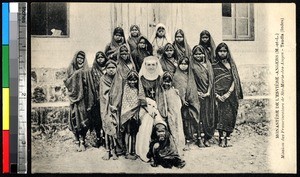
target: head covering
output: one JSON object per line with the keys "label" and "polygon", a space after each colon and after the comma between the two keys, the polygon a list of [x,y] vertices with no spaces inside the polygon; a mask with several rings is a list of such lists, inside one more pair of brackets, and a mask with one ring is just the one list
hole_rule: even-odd
{"label": "head covering", "polygon": [[227,44],[223,42],[217,46],[215,53],[216,57],[215,58],[216,63],[218,63],[222,64],[221,60],[218,54],[219,50],[224,46],[227,51],[227,58],[226,58],[229,64],[230,64],[231,70],[232,73],[235,86],[236,95],[239,99],[243,99],[243,92],[242,92],[240,80],[236,65],[232,57],[231,53]]}
{"label": "head covering", "polygon": [[[194,55],[197,50],[198,50],[205,55],[205,60],[208,59],[209,59],[209,55],[207,51],[204,46],[200,45],[197,45],[193,47],[192,52],[192,58],[191,56],[192,60],[193,64],[194,63],[199,61],[195,60],[193,55]],[[206,61],[202,61],[205,62],[206,64]]]}
{"label": "head covering", "polygon": [[[158,76],[162,76],[163,75],[163,71],[160,63],[157,57],[153,56],[149,56],[145,58],[144,59],[144,60],[139,73],[139,77],[143,76],[147,79],[149,80],[153,80],[157,78]],[[149,62],[153,62],[157,63],[157,67],[155,72],[151,73],[148,72],[146,68],[146,63]]]}
{"label": "head covering", "polygon": [[[137,46],[137,47],[131,54],[137,70],[139,72],[140,69],[143,62],[144,58],[148,56],[153,55],[153,49],[151,44],[147,39],[146,37],[141,35],[138,39]],[[146,47],[145,49],[141,49],[139,46],[139,42],[143,39],[144,39]]]}
{"label": "head covering", "polygon": [[128,79],[137,78],[138,80],[139,77],[138,72],[134,71],[136,70],[132,70],[128,73],[127,77],[127,81]]}
{"label": "head covering", "polygon": [[109,67],[107,66],[111,64],[115,65],[115,67],[117,67],[117,63],[113,60],[108,60],[106,63],[105,68]]}
{"label": "head covering", "polygon": [[[97,98],[99,97],[98,92],[99,92],[99,88],[100,80],[101,76],[105,73],[105,68],[104,68],[108,60],[108,59],[105,54],[101,51],[100,51],[96,53],[95,57],[91,70],[90,70],[94,85],[94,91],[96,94]],[[105,60],[102,62],[101,63],[97,62],[97,59],[102,56],[103,56]]]}
{"label": "head covering", "polygon": [[167,71],[165,71],[162,77],[162,78],[163,83],[166,79],[167,80],[172,82],[173,78],[173,74],[171,72]]}
{"label": "head covering", "polygon": [[[152,45],[145,36],[141,35],[141,37],[140,35],[137,41],[138,41],[137,45],[143,38],[145,40],[146,48],[146,50],[149,54],[150,55],[154,54],[153,53],[153,49]],[[141,52],[140,48],[138,47],[140,46],[137,46],[137,50],[140,52]]]}
{"label": "head covering", "polygon": [[170,44],[172,43],[167,43],[164,47],[162,57],[162,59],[167,59],[166,51],[171,48],[172,49],[174,50],[173,56],[177,62],[178,60],[178,55],[176,50],[174,46],[175,45]]}
{"label": "head covering", "polygon": [[[107,61],[108,61],[108,59],[104,53],[105,52],[99,51],[98,51],[95,56],[95,59],[93,63],[93,67],[98,68],[100,67],[98,66],[103,67],[105,66]],[[105,60],[101,63],[99,63],[98,64],[97,59],[101,57],[102,56],[103,56]]]}
{"label": "head covering", "polygon": [[[115,58],[115,53],[121,45],[126,44],[125,36],[124,34],[124,30],[120,27],[116,27],[113,32],[111,42],[106,46],[105,53],[108,58],[112,58],[115,59],[114,56]],[[123,38],[121,42],[119,43],[115,41],[114,36],[116,34],[120,34]]]}
{"label": "head covering", "polygon": [[[204,46],[210,56],[210,58],[209,58],[212,63],[215,57],[215,51],[216,47],[213,39],[210,33],[208,32],[210,31],[204,30],[200,33],[200,37],[199,44],[200,45]],[[206,35],[209,37],[208,43],[203,43],[202,39],[201,41],[202,36],[203,36]]]}
{"label": "head covering", "polygon": [[[129,70],[135,70],[135,65],[133,61],[128,48],[127,45],[123,44],[124,45],[120,46],[117,54],[117,58],[118,72],[121,72],[122,77],[126,77],[127,73],[128,75]],[[129,58],[125,62],[125,60],[121,58],[121,54],[123,53],[127,53]],[[129,68],[128,65],[129,61],[132,65],[132,68]]]}
{"label": "head covering", "polygon": [[[137,48],[138,40],[138,39],[141,34],[139,26],[134,24],[135,25],[131,25],[130,30],[129,38],[127,40],[129,46],[131,51],[133,51]],[[133,28],[136,28],[138,31],[138,33],[136,37],[131,36],[131,32]]]}
{"label": "head covering", "polygon": [[[186,57],[190,57],[191,53],[191,49],[187,42],[186,38],[183,31],[180,29],[178,29],[175,34],[174,40],[173,44],[177,52],[177,53],[180,58]],[[181,44],[176,41],[176,38],[177,34],[181,34],[183,37],[183,43],[181,43]]]}
{"label": "head covering", "polygon": [[[79,69],[88,70],[88,64],[86,59],[85,54],[83,51],[80,51],[76,52],[67,70],[67,74],[69,78],[75,71]],[[81,68],[79,68],[77,62],[77,58],[83,58],[84,60],[83,67]]]}
{"label": "head covering", "polygon": [[150,39],[150,41],[153,45],[154,40],[157,36],[157,32],[159,28],[164,28],[165,30],[165,37],[168,42],[169,40],[170,39],[168,34],[167,31],[166,26],[164,24],[160,23],[159,22],[156,26],[156,27]]}
{"label": "head covering", "polygon": [[[178,57],[177,52],[174,47],[171,43],[167,43],[164,48],[163,51],[163,53],[160,59],[160,62],[162,66],[163,71],[169,71],[173,73],[175,73],[175,72],[177,68]],[[168,59],[167,54],[166,56],[166,51],[171,48],[174,50],[173,56],[175,61],[175,62],[172,61]]]}
{"label": "head covering", "polygon": [[125,38],[124,31],[121,27],[116,27],[113,32],[113,35],[116,35],[118,33]]}

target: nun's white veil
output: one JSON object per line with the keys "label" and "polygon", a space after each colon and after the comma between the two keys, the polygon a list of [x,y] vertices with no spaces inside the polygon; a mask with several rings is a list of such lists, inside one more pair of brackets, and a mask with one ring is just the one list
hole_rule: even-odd
{"label": "nun's white veil", "polygon": [[[147,79],[149,80],[153,80],[157,79],[158,76],[162,76],[163,74],[162,66],[161,65],[158,58],[154,56],[149,56],[145,58],[144,59],[144,60],[141,67],[139,74],[139,78],[141,78],[141,76],[143,76]],[[146,64],[148,62],[155,62],[157,63],[157,67],[155,72],[151,73],[149,73],[148,69],[147,71]]]}

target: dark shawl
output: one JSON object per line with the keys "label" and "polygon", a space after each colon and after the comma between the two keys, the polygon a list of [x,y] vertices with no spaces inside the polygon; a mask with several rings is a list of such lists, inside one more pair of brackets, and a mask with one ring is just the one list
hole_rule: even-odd
{"label": "dark shawl", "polygon": [[100,79],[99,91],[100,103],[100,112],[103,128],[103,129],[106,134],[116,136],[116,125],[115,125],[111,122],[115,121],[111,115],[110,108],[108,103],[110,95],[110,91],[113,80],[112,76],[111,78],[106,72]]}
{"label": "dark shawl", "polygon": [[[221,96],[228,92],[228,91],[234,81],[234,90],[228,98],[223,102],[217,100],[217,113],[219,121],[218,120],[217,129],[229,132],[233,131],[235,126],[238,108],[239,105],[238,100],[243,98],[243,94],[242,91],[239,77],[236,66],[232,58],[228,46],[224,43],[220,43],[216,50],[216,63],[213,64],[213,67],[215,79],[215,92]],[[227,57],[227,61],[229,62],[231,69],[227,69],[220,59],[217,53],[223,46],[228,50]]]}
{"label": "dark shawl", "polygon": [[206,67],[200,62],[196,60],[192,57],[192,66],[196,83],[198,92],[207,93],[208,91],[210,92],[210,96],[206,97],[203,99],[200,98],[200,120],[203,124],[203,128],[206,135],[207,136],[212,137],[214,134],[216,124],[215,115],[215,103],[214,82],[214,75],[212,66],[210,61],[209,60],[209,56],[203,46],[199,45],[198,45],[193,48],[193,53],[198,49],[205,54],[205,59]]}
{"label": "dark shawl", "polygon": [[130,51],[134,51],[137,47],[138,42],[138,38],[139,38],[141,34],[140,29],[138,25],[132,25],[130,28],[130,33],[131,31],[135,26],[139,32],[137,37],[132,37],[131,34],[127,40],[127,42],[130,48]]}
{"label": "dark shawl", "polygon": [[[205,49],[209,56],[209,59],[212,64],[214,61],[215,55],[215,51],[216,47],[213,39],[211,35],[207,30],[203,30],[200,34],[199,46],[200,45],[202,45]],[[209,38],[209,40],[207,44],[205,44],[201,41],[201,37],[204,35],[207,35]]]}
{"label": "dark shawl", "polygon": [[129,60],[132,65],[132,69],[129,68],[126,63],[120,56],[120,49],[124,46],[126,47],[126,45],[125,45],[121,46],[120,47],[117,54],[117,71],[115,76],[111,87],[109,104],[118,110],[116,115],[119,127],[121,126],[120,115],[121,108],[122,104],[123,90],[126,82],[127,76],[128,75],[130,71],[135,70],[135,66],[133,61],[129,53],[128,52],[130,58]]}
{"label": "dark shawl", "polygon": [[[191,54],[192,54],[191,49],[187,42],[186,38],[183,31],[180,29],[176,31],[175,36],[175,41],[173,42],[173,46],[174,46],[177,52],[179,58],[183,58],[186,57],[190,58]],[[182,44],[178,43],[176,40],[176,36],[179,32],[182,35],[184,40]]]}
{"label": "dark shawl", "polygon": [[[105,51],[104,52],[106,56],[110,59],[112,59],[116,61],[117,59],[117,52],[120,46],[124,44],[126,44],[125,35],[123,29],[119,27],[118,27],[116,28],[115,28],[113,33],[111,42],[105,47]],[[123,38],[123,41],[121,43],[117,43],[114,39],[114,35],[117,33],[120,33]]]}
{"label": "dark shawl", "polygon": [[137,71],[139,72],[139,71],[141,67],[145,57],[153,55],[153,49],[151,44],[147,39],[145,36],[140,36],[138,39],[138,44],[142,38],[143,39],[144,39],[146,43],[146,49],[140,49],[138,45],[134,51],[133,51],[131,55],[136,67]]}
{"label": "dark shawl", "polygon": [[[164,72],[167,71],[168,71],[174,74],[177,68],[178,56],[176,51],[174,47],[171,43],[167,43],[164,48],[163,53],[159,61],[160,61],[160,63]],[[174,52],[173,56],[175,60],[175,63],[174,63],[168,59],[166,54],[165,53],[168,48],[173,48]]]}
{"label": "dark shawl", "polygon": [[[234,83],[234,85],[235,95],[236,95],[238,99],[243,99],[243,94],[241,86],[241,84],[237,68],[235,63],[231,55],[231,53],[226,43],[220,43],[217,48],[216,51],[216,63],[217,63],[214,68],[214,71],[216,71],[215,68],[222,68],[227,70],[226,74],[227,73],[230,74],[233,79]],[[228,88],[228,89],[226,87],[222,82],[225,82],[227,77],[220,77],[220,78],[216,74],[215,79],[216,92],[222,94],[221,92],[226,91],[226,93],[229,89],[231,85],[232,81],[230,84]],[[230,71],[225,67],[218,56],[218,51],[223,47],[225,47],[226,48],[228,52],[227,56],[227,60],[229,63],[231,68]],[[225,90],[223,89],[227,89],[228,90]]]}
{"label": "dark shawl", "polygon": [[[100,77],[104,74],[105,66],[105,65],[108,60],[108,59],[104,53],[105,52],[98,51],[100,52],[97,52],[91,69],[90,71],[93,79],[94,87],[94,88],[96,95],[97,100],[99,101],[99,91]],[[105,58],[105,62],[101,63],[99,63],[98,64],[97,59],[99,55],[101,55]]]}
{"label": "dark shawl", "polygon": [[195,84],[194,74],[192,70],[191,63],[192,62],[189,63],[188,74],[186,74],[181,70],[178,68],[176,71],[174,75],[173,82],[174,87],[179,90],[179,94],[182,100],[188,101],[189,105],[188,107],[183,104],[183,108],[189,109],[188,110],[189,114],[198,124],[199,120],[200,105],[197,92],[196,82]]}
{"label": "dark shawl", "polygon": [[[152,141],[149,146],[149,151],[147,155],[148,158],[155,157],[159,158],[158,161],[166,160],[169,159],[180,158],[177,148],[177,147],[173,138],[167,128],[164,124],[158,124],[154,126],[154,130],[153,128],[151,139],[152,137]],[[159,141],[159,139],[156,134],[157,129],[158,129],[157,125],[161,125],[165,126],[166,133],[164,141]],[[155,143],[159,143],[159,146],[157,150],[156,148],[156,153],[158,154],[153,154],[153,147]]]}
{"label": "dark shawl", "polygon": [[68,91],[68,95],[70,102],[69,128],[74,132],[80,131],[84,128],[87,128],[89,124],[89,112],[94,104],[94,100],[93,85],[92,78],[88,69],[88,65],[85,57],[83,67],[79,69],[77,63],[77,56],[80,54],[85,56],[84,52],[80,51],[75,54],[75,55],[70,64],[67,70],[67,78],[63,81]]}

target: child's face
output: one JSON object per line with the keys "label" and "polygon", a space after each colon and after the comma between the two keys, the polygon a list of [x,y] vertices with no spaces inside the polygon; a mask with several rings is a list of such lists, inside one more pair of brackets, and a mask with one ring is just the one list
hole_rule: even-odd
{"label": "child's face", "polygon": [[138,78],[133,78],[127,81],[130,88],[137,88],[138,80]]}
{"label": "child's face", "polygon": [[226,59],[227,58],[227,54],[228,52],[226,48],[224,47],[222,47],[218,52],[219,57],[222,59]]}
{"label": "child's face", "polygon": [[159,141],[165,141],[166,137],[166,129],[164,125],[158,124],[160,125],[156,125],[156,134],[158,138]]}
{"label": "child's face", "polygon": [[156,61],[149,61],[145,63],[146,69],[150,74],[153,74],[155,71],[156,73],[157,65]]}
{"label": "child's face", "polygon": [[205,54],[198,50],[193,54],[194,59],[198,61],[204,61],[205,55]]}
{"label": "child's face", "polygon": [[104,62],[105,60],[104,56],[102,55],[100,55],[96,60],[98,64],[99,62],[99,64]]}
{"label": "child's face", "polygon": [[135,27],[133,27],[130,32],[131,32],[131,36],[133,37],[137,37],[139,32],[137,28]]}
{"label": "child's face", "polygon": [[160,37],[160,38],[165,36],[165,29],[163,28],[159,28],[157,31],[157,36]]}
{"label": "child's face", "polygon": [[123,37],[122,36],[120,33],[116,33],[114,36],[114,40],[119,43],[120,42],[121,42]]}
{"label": "child's face", "polygon": [[126,52],[122,52],[120,55],[120,57],[124,60],[130,59],[129,58],[129,54]]}
{"label": "child's face", "polygon": [[172,84],[172,80],[168,77],[166,78],[164,78],[163,83],[163,88],[167,90],[171,88]]}
{"label": "child's face", "polygon": [[141,39],[138,44],[139,48],[143,48],[142,49],[146,48],[146,43],[145,39]]}
{"label": "child's face", "polygon": [[84,60],[85,59],[81,57],[77,57],[76,61],[79,68],[82,68],[83,66]]}
{"label": "child's face", "polygon": [[188,67],[188,63],[184,62],[183,61],[180,65],[179,63],[179,69],[183,71],[187,71]]}
{"label": "child's face", "polygon": [[109,76],[114,76],[116,73],[116,66],[112,64],[110,64],[106,67],[106,71]]}
{"label": "child's face", "polygon": [[182,43],[184,39],[182,35],[183,34],[178,33],[178,35],[177,33],[175,39],[178,43]]}
{"label": "child's face", "polygon": [[206,42],[207,44],[209,40],[209,36],[208,35],[204,35],[201,37],[201,41],[206,44]]}
{"label": "child's face", "polygon": [[174,49],[170,48],[168,48],[165,52],[166,56],[169,58],[171,58],[172,57],[174,53]]}

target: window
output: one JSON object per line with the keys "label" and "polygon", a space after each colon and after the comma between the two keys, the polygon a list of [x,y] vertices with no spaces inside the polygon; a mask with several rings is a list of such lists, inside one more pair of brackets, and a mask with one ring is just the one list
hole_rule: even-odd
{"label": "window", "polygon": [[33,2],[35,3],[31,3],[31,34],[32,36],[43,37],[68,37],[69,33],[68,26],[68,21],[67,4],[65,3],[60,3],[38,2]]}
{"label": "window", "polygon": [[222,6],[222,12],[223,36],[223,40],[254,40],[254,25],[253,10],[254,12],[253,4],[249,3],[223,3]]}

